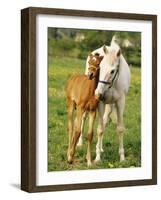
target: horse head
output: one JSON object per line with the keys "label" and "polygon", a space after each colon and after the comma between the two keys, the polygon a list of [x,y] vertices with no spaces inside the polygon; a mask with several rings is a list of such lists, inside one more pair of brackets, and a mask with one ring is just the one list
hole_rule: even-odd
{"label": "horse head", "polygon": [[104,58],[101,63],[100,66],[99,80],[98,85],[95,92],[96,95],[101,95],[104,93],[105,89],[112,87],[117,77],[119,71],[120,59],[121,51],[119,46],[117,45],[105,46],[105,45],[101,48],[103,48],[104,56]]}
{"label": "horse head", "polygon": [[89,58],[88,65],[89,63],[88,70],[88,79],[92,80],[94,78],[98,76],[100,67],[99,67],[101,62],[103,58],[103,56],[99,56],[99,54],[94,54],[96,55],[89,54]]}

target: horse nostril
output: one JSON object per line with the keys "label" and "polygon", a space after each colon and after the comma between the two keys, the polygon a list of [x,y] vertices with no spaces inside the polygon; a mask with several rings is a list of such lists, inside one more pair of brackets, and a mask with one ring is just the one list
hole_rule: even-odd
{"label": "horse nostril", "polygon": [[111,73],[112,75],[114,72],[114,70],[112,70]]}

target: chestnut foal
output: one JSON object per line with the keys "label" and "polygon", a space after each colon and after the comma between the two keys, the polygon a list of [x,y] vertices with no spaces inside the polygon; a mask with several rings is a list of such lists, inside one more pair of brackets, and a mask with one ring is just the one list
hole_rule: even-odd
{"label": "chestnut foal", "polygon": [[[73,75],[67,82],[66,88],[67,106],[68,121],[69,143],[67,157],[69,163],[72,163],[74,159],[75,149],[76,149],[76,145],[80,136],[81,130],[82,117],[85,112],[88,112],[89,116],[88,139],[87,156],[86,154],[87,164],[89,167],[92,163],[91,152],[91,145],[93,137],[93,128],[94,122],[96,115],[96,111],[99,99],[95,95],[95,90],[97,86],[99,77],[99,65],[103,58],[103,56],[99,56],[98,54],[94,55],[90,54],[88,63],[89,63],[88,71],[88,75]],[[73,124],[73,112],[76,107],[76,116]]]}

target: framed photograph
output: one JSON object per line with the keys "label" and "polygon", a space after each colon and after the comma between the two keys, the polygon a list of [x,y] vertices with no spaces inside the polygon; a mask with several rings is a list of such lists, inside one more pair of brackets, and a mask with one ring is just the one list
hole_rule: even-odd
{"label": "framed photograph", "polygon": [[21,10],[21,189],[28,192],[39,192],[65,190],[86,189],[144,185],[152,185],[157,184],[157,16],[153,15],[75,10],[30,7]]}

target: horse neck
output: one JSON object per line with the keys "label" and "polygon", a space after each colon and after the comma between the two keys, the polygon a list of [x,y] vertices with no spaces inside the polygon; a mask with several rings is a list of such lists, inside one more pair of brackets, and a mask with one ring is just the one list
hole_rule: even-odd
{"label": "horse neck", "polygon": [[130,69],[126,61],[122,55],[121,54],[120,63],[118,77],[116,80],[115,85],[114,83],[114,88],[119,91],[121,91],[119,92],[123,91],[127,92],[129,87],[130,81]]}
{"label": "horse neck", "polygon": [[97,75],[93,78],[92,83],[94,91],[97,87],[99,79],[99,69]]}
{"label": "horse neck", "polygon": [[98,72],[95,78],[96,88],[95,88],[96,90],[99,80],[99,74],[100,70],[98,70]]}

